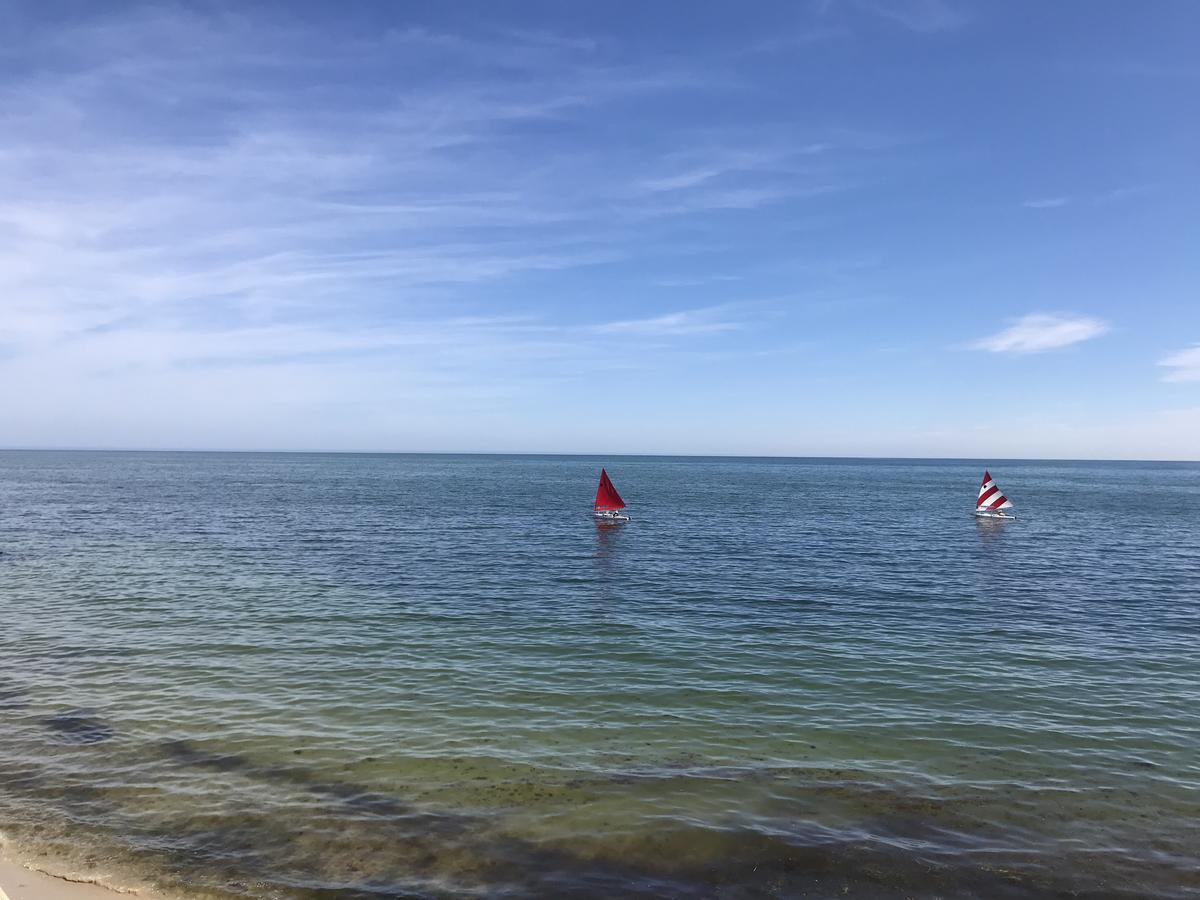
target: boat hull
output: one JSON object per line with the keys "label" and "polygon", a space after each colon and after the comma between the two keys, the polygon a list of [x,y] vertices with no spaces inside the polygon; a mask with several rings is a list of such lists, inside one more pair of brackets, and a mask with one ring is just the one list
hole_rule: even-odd
{"label": "boat hull", "polygon": [[625,523],[630,521],[630,517],[616,512],[594,512],[593,517],[599,523]]}
{"label": "boat hull", "polygon": [[1012,520],[1016,517],[1010,514],[987,510],[974,510],[974,515],[979,518]]}

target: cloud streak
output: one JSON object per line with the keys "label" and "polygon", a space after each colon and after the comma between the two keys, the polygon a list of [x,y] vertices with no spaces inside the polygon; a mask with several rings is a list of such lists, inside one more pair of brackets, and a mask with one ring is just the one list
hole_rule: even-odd
{"label": "cloud streak", "polygon": [[1166,382],[1200,382],[1200,343],[1191,347],[1169,355],[1158,361],[1157,365],[1167,370],[1161,379]]}
{"label": "cloud streak", "polygon": [[931,34],[959,29],[970,21],[968,14],[959,6],[943,0],[861,0],[858,5],[861,9],[899,25],[910,31],[922,34]]}
{"label": "cloud streak", "polygon": [[723,317],[725,310],[718,307],[682,311],[644,318],[609,322],[594,326],[590,329],[597,334],[609,335],[647,337],[671,337],[719,334],[740,329],[742,324]]}
{"label": "cloud streak", "polygon": [[1023,355],[1063,348],[1098,337],[1110,330],[1108,324],[1096,318],[1045,314],[1030,314],[1019,319],[1008,328],[994,334],[972,342],[969,348],[994,353]]}
{"label": "cloud streak", "polygon": [[1030,209],[1050,209],[1059,208],[1065,206],[1070,202],[1070,198],[1063,196],[1026,200],[1021,205]]}

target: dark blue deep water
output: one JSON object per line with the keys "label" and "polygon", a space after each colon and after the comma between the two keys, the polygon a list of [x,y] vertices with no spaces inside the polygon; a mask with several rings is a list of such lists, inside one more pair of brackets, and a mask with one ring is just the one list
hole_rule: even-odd
{"label": "dark blue deep water", "polygon": [[[446,896],[865,897],[1200,897],[1200,466],[1194,464],[985,462],[1016,507],[1016,522],[977,521],[970,512],[984,462],[447,456],[0,452],[0,829],[10,854],[118,885],[183,888],[199,896],[293,898]],[[630,504],[631,524],[598,528],[588,510],[601,464]]]}

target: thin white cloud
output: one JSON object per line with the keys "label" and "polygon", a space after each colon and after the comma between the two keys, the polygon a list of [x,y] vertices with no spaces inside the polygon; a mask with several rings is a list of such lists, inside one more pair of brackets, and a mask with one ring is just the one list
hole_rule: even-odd
{"label": "thin white cloud", "polygon": [[[750,46],[747,51],[751,53],[779,53],[793,51],[804,51],[817,44],[849,38],[852,34],[851,29],[841,26],[818,25],[764,39]],[[825,10],[818,10],[819,14],[823,14]]]}
{"label": "thin white cloud", "polygon": [[1024,201],[1021,206],[1032,209],[1048,209],[1057,208],[1065,206],[1070,202],[1070,198],[1065,196],[1041,198]]}
{"label": "thin white cloud", "polygon": [[744,276],[733,274],[715,274],[700,276],[686,276],[656,279],[651,282],[654,286],[672,288],[688,288],[717,283],[739,281],[743,280]]}
{"label": "thin white cloud", "polygon": [[676,174],[642,181],[641,186],[647,190],[652,192],[673,191],[693,187],[704,183],[723,174],[726,170],[714,167],[694,169]]}
{"label": "thin white cloud", "polygon": [[1122,186],[1105,191],[1095,197],[1094,203],[1100,205],[1120,202],[1145,195],[1155,190],[1158,186],[1151,183]]}
{"label": "thin white cloud", "polygon": [[970,18],[961,7],[943,0],[861,0],[858,4],[860,8],[893,22],[913,32],[927,34],[955,30],[967,24]]}
{"label": "thin white cloud", "polygon": [[1021,318],[1008,328],[995,334],[982,338],[968,345],[973,349],[996,353],[1029,354],[1065,347],[1100,336],[1109,330],[1108,324],[1098,319],[1079,316],[1074,317],[1048,314],[1030,314]]}
{"label": "thin white cloud", "polygon": [[1097,206],[1120,202],[1146,195],[1157,187],[1153,184],[1137,184],[1119,187],[1096,193],[1072,197],[1064,195],[1034,198],[1022,202],[1023,207],[1033,209],[1047,209],[1060,208],[1072,203],[1089,203]]}
{"label": "thin white cloud", "polygon": [[638,319],[615,321],[593,326],[591,330],[599,334],[650,337],[668,337],[709,335],[738,330],[742,324],[721,317],[724,308],[709,307]]}
{"label": "thin white cloud", "polygon": [[829,143],[811,141],[799,146],[790,145],[781,149],[754,148],[750,149],[721,149],[670,155],[664,160],[666,173],[642,179],[636,187],[652,193],[675,192],[708,186],[711,182],[718,181],[727,186],[732,182],[745,186],[747,182],[757,182],[760,187],[766,181],[784,182],[793,180],[796,175],[807,175],[809,170],[795,164],[802,157],[814,157],[830,149]]}
{"label": "thin white cloud", "polygon": [[1189,348],[1172,354],[1160,360],[1157,365],[1168,369],[1161,380],[1168,382],[1191,382],[1200,381],[1200,343]]}

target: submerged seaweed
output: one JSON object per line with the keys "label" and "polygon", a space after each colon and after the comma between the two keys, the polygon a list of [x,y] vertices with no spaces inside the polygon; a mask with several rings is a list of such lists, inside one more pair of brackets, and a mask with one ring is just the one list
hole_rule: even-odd
{"label": "submerged seaweed", "polygon": [[67,743],[80,744],[98,743],[112,739],[115,733],[111,726],[95,716],[88,710],[75,710],[58,714],[43,720],[43,725]]}

